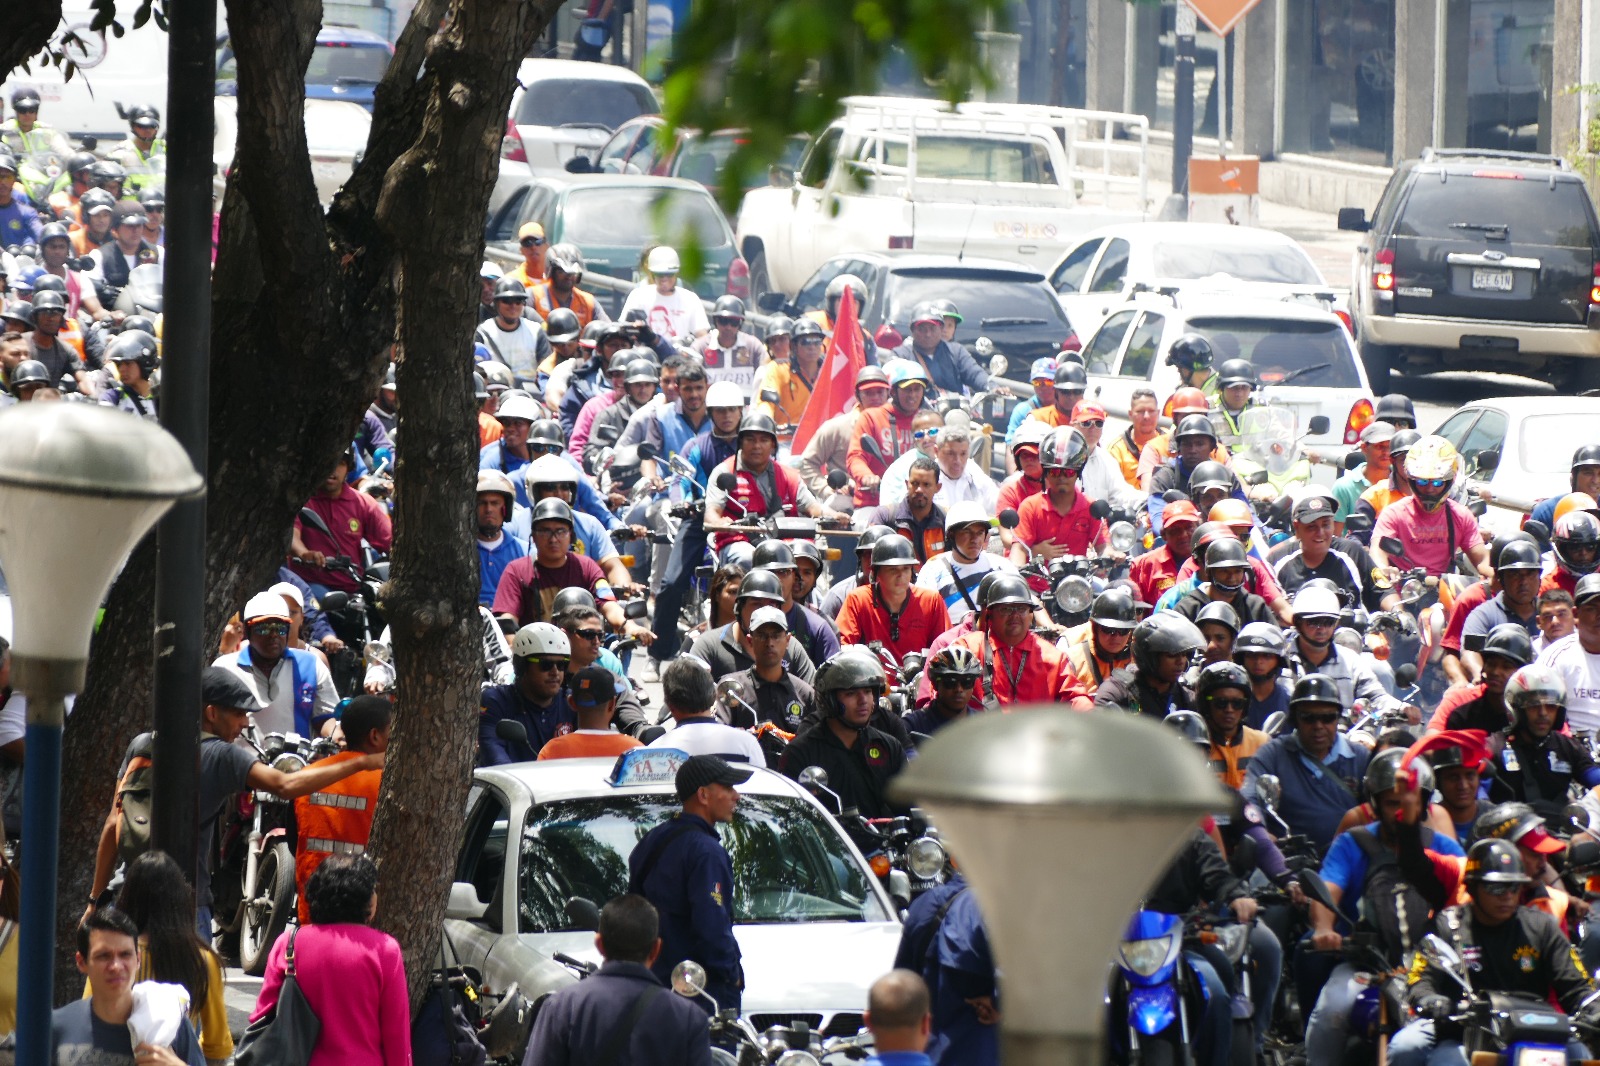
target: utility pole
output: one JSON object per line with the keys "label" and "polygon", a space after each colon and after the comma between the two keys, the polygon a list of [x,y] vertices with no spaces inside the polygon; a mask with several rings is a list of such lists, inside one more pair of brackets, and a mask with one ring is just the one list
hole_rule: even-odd
{"label": "utility pole", "polygon": [[1172,194],[1162,212],[1162,218],[1178,220],[1187,218],[1188,168],[1193,146],[1195,40],[1197,29],[1197,12],[1186,2],[1180,0],[1175,7],[1176,28],[1175,37],[1172,169],[1171,182]]}

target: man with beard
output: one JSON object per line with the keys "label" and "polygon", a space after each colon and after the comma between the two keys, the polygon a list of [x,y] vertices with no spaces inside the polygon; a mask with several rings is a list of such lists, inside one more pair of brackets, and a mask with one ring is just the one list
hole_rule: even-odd
{"label": "man with beard", "polygon": [[1208,604],[1224,603],[1232,608],[1238,620],[1269,622],[1276,620],[1272,610],[1261,597],[1247,591],[1243,587],[1250,566],[1244,544],[1230,537],[1214,541],[1206,548],[1204,581],[1175,605],[1174,610],[1192,620],[1196,620]]}
{"label": "man with beard", "polygon": [[998,574],[992,578],[977,629],[953,642],[951,646],[963,646],[978,659],[983,672],[972,697],[989,711],[1018,704],[1053,702],[1059,699],[1067,676],[1064,655],[1052,644],[1042,640],[1032,632],[1034,602],[1027,581],[1018,574]]}
{"label": "man with beard", "polygon": [[818,766],[828,772],[829,785],[845,807],[853,807],[866,818],[890,817],[908,812],[888,799],[885,791],[889,780],[906,766],[905,751],[898,740],[870,725],[879,698],[886,690],[886,675],[876,656],[863,647],[846,649],[822,665],[815,680],[816,698],[823,719],[795,738],[782,757],[779,771],[795,780],[809,766]]}

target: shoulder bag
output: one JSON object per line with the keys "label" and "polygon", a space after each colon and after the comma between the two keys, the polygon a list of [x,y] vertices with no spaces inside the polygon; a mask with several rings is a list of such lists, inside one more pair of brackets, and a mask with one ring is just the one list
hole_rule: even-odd
{"label": "shoulder bag", "polygon": [[318,1041],[321,1024],[298,985],[295,957],[295,940],[300,927],[296,926],[291,932],[285,955],[285,971],[276,1004],[262,1017],[248,1026],[241,1039],[234,1057],[234,1066],[306,1066]]}

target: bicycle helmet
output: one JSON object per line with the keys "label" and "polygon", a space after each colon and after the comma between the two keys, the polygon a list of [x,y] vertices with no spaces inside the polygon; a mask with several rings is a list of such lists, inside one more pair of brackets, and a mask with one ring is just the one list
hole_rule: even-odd
{"label": "bicycle helmet", "polygon": [[1086,440],[1079,430],[1069,425],[1052,429],[1040,445],[1040,462],[1044,470],[1063,469],[1081,472],[1090,457],[1090,449]]}
{"label": "bicycle helmet", "polygon": [[557,308],[551,311],[546,323],[547,333],[551,342],[557,344],[568,343],[578,338],[582,329],[578,316],[569,308]]}
{"label": "bicycle helmet", "polygon": [[889,360],[885,367],[891,387],[897,390],[901,387],[919,383],[926,389],[930,384],[930,380],[925,370],[919,363],[903,358]]}
{"label": "bicycle helmet", "polygon": [[521,627],[512,638],[511,647],[513,657],[519,659],[536,656],[548,656],[571,657],[570,640],[562,629],[549,622],[538,621]]}
{"label": "bicycle helmet", "polygon": [[748,600],[770,603],[781,607],[784,601],[778,577],[772,572],[762,569],[752,569],[741,579],[736,600],[736,608],[742,608],[743,603]]}
{"label": "bicycle helmet", "polygon": [[1098,594],[1091,605],[1089,619],[1092,624],[1100,628],[1117,631],[1130,631],[1138,624],[1138,609],[1132,596],[1126,589],[1110,587]]}
{"label": "bicycle helmet", "polygon": [[778,337],[786,337],[791,336],[794,328],[794,320],[782,314],[773,316],[767,320],[767,324],[763,333],[763,340],[768,341]]}
{"label": "bicycle helmet", "polygon": [[[1213,489],[1231,490],[1234,482],[1232,474],[1223,464],[1212,460],[1206,460],[1196,465],[1189,478],[1188,486],[1191,496],[1197,496],[1205,491]],[[1208,521],[1228,523],[1224,520],[1212,514],[1208,514]],[[1190,416],[1185,423],[1200,416]]]}
{"label": "bicycle helmet", "polygon": [[887,689],[887,678],[883,665],[871,651],[859,645],[850,645],[825,661],[818,669],[812,685],[825,716],[834,717],[841,715],[842,708],[837,698],[839,692],[868,688],[877,696],[882,696]]}
{"label": "bicycle helmet", "polygon": [[747,412],[740,420],[736,435],[740,440],[748,434],[762,433],[772,437],[775,444],[778,436],[776,424],[770,416],[761,412]]}
{"label": "bicycle helmet", "polygon": [[1596,569],[1597,559],[1600,555],[1600,521],[1586,511],[1572,511],[1557,519],[1552,542],[1553,552],[1562,568],[1576,576],[1588,575]]}
{"label": "bicycle helmet", "polygon": [[807,317],[803,317],[794,321],[790,333],[793,342],[797,345],[806,339],[825,340],[827,333],[821,324],[814,319]]}
{"label": "bicycle helmet", "polygon": [[919,566],[911,541],[902,534],[895,532],[878,539],[872,547],[872,565],[874,570],[887,566]]}
{"label": "bicycle helmet", "polygon": [[105,355],[106,361],[117,363],[131,362],[136,363],[145,379],[149,378],[157,366],[157,343],[154,337],[141,330],[119,332],[107,347]]}
{"label": "bicycle helmet", "polygon": [[794,553],[788,544],[783,541],[774,539],[765,539],[755,547],[752,562],[752,569],[777,573],[783,571],[797,571]]}
{"label": "bicycle helmet", "polygon": [[[1236,637],[1240,627],[1238,614],[1230,604],[1220,601],[1214,601],[1206,604],[1197,614],[1195,620],[1197,625],[1208,622],[1222,625]],[[1228,542],[1219,542],[1219,546],[1224,545]]]}
{"label": "bicycle helmet", "polygon": [[576,532],[576,525],[572,510],[565,501],[552,497],[538,501],[533,508],[530,528],[536,527],[540,521],[563,521]]}
{"label": "bicycle helmet", "polygon": [[1374,799],[1380,794],[1400,787],[1402,791],[1411,791],[1413,785],[1426,796],[1432,792],[1434,783],[1431,766],[1425,758],[1419,757],[1412,760],[1407,768],[1414,776],[1407,782],[1401,778],[1401,764],[1407,754],[1407,748],[1389,748],[1371,757],[1364,778],[1365,791],[1369,799]]}
{"label": "bicycle helmet", "polygon": [[1191,332],[1178,337],[1170,347],[1166,359],[1166,365],[1173,366],[1184,372],[1191,372],[1211,367],[1214,356],[1212,345],[1205,337],[1197,333]]}
{"label": "bicycle helmet", "polygon": [[1331,705],[1342,713],[1343,709],[1342,697],[1336,681],[1324,674],[1314,673],[1301,677],[1295,684],[1291,692],[1290,705],[1292,715],[1299,706],[1307,704],[1324,704]]}
{"label": "bicycle helmet", "polygon": [[1533,706],[1552,705],[1559,708],[1553,728],[1559,731],[1566,719],[1565,703],[1566,689],[1563,678],[1550,667],[1534,663],[1519,668],[1507,682],[1504,692],[1505,703],[1511,709],[1517,726],[1525,725],[1525,715],[1528,708]]}
{"label": "bicycle helmet", "polygon": [[1247,385],[1254,389],[1259,385],[1253,366],[1245,359],[1230,359],[1223,362],[1218,368],[1219,386],[1224,389],[1240,385]]}
{"label": "bicycle helmet", "polygon": [[478,472],[476,494],[481,495],[487,493],[496,493],[502,495],[504,506],[503,519],[509,519],[516,500],[515,488],[507,475],[497,470],[487,469]]}
{"label": "bicycle helmet", "polygon": [[1496,838],[1477,840],[1469,849],[1463,873],[1463,880],[1470,886],[1486,883],[1495,884],[1528,884],[1531,880],[1524,871],[1520,853],[1516,845],[1510,841]]}
{"label": "bicycle helmet", "polygon": [[982,676],[982,665],[975,654],[965,646],[960,644],[951,644],[936,653],[927,668],[930,677],[936,680],[943,677],[977,678]]}
{"label": "bicycle helmet", "polygon": [[1174,391],[1169,401],[1172,418],[1179,419],[1186,415],[1197,414],[1205,415],[1209,409],[1209,403],[1203,391],[1191,386],[1185,386]]}
{"label": "bicycle helmet", "polygon": [[1206,642],[1197,625],[1173,611],[1159,611],[1135,626],[1132,639],[1132,657],[1140,673],[1148,674],[1156,673],[1158,655],[1190,655],[1203,649]]}
{"label": "bicycle helmet", "polygon": [[1251,689],[1250,678],[1243,668],[1233,662],[1217,662],[1206,665],[1200,672],[1195,684],[1195,693],[1198,706],[1203,710],[1209,710],[1211,696],[1220,690],[1230,688],[1239,690],[1245,694],[1248,700]]}

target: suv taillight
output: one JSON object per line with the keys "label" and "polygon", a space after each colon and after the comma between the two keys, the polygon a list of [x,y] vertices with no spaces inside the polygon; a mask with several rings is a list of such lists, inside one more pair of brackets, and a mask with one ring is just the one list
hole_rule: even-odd
{"label": "suv taillight", "polygon": [[1353,404],[1348,414],[1343,434],[1343,440],[1346,445],[1357,445],[1360,441],[1360,434],[1365,427],[1373,421],[1375,414],[1375,407],[1369,398],[1362,397]]}
{"label": "suv taillight", "polygon": [[526,162],[527,158],[524,146],[520,138],[514,119],[508,118],[502,142],[501,155],[503,159]]}
{"label": "suv taillight", "polygon": [[1591,288],[1589,296],[1589,302],[1592,309],[1600,305],[1600,261],[1596,261],[1593,266],[1592,273]]}
{"label": "suv taillight", "polygon": [[742,257],[736,256],[730,265],[725,288],[727,293],[746,300],[750,299],[749,284],[749,266]]}
{"label": "suv taillight", "polygon": [[1374,288],[1380,292],[1392,293],[1394,285],[1393,267],[1395,256],[1392,248],[1382,248],[1374,255],[1374,267],[1371,281]]}

